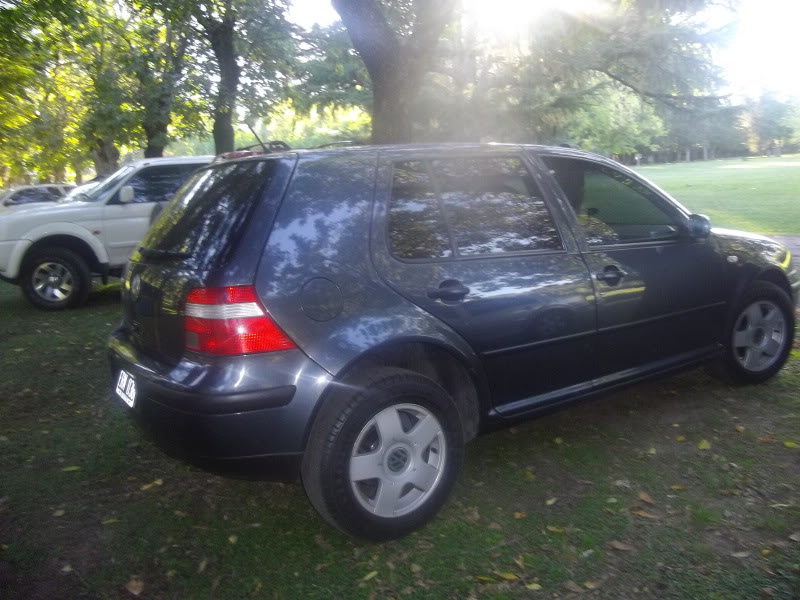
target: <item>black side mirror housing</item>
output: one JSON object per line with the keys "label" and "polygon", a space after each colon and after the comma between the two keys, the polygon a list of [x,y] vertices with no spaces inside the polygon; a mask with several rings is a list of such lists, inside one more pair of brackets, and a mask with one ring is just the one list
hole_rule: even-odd
{"label": "black side mirror housing", "polygon": [[711,224],[709,219],[706,215],[696,214],[690,214],[688,221],[688,233],[690,237],[697,239],[704,239],[709,237],[711,230]]}

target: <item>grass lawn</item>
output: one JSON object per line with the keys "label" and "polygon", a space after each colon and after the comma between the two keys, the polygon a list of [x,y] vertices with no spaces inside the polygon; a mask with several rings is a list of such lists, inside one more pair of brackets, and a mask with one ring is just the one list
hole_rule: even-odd
{"label": "grass lawn", "polygon": [[[467,447],[465,466],[449,505],[430,526],[402,540],[376,546],[346,538],[321,520],[306,501],[301,486],[231,478],[205,472],[168,457],[138,429],[112,394],[104,343],[120,312],[116,285],[94,292],[83,309],[46,314],[27,305],[13,285],[0,284],[0,600],[246,599],[493,599],[542,598],[755,600],[800,598],[800,344],[796,343],[787,367],[767,385],[731,388],[698,371],[639,386],[592,403],[480,438]],[[709,175],[735,162],[649,167],[642,170],[694,210],[712,213],[687,183]],[[746,219],[759,231],[799,233],[800,226],[778,231],[781,221],[755,212]],[[800,174],[800,168],[758,167]]]}
{"label": "grass lawn", "polygon": [[781,157],[769,157],[645,166],[637,168],[639,172],[660,186],[692,211],[708,215],[715,226],[747,230],[765,234],[800,234],[800,154]]}

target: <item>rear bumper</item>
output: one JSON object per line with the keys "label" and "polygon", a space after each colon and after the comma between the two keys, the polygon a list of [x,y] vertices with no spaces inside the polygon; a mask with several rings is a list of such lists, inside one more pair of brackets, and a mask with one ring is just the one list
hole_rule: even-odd
{"label": "rear bumper", "polygon": [[[218,359],[202,357],[186,358],[174,366],[165,365],[139,353],[128,341],[123,330],[119,329],[113,333],[109,343],[108,355],[113,387],[123,369],[134,378],[136,386],[134,405],[131,409],[115,393],[113,399],[135,416],[168,452],[196,460],[227,463],[255,459],[264,464],[274,463],[275,478],[287,479],[285,471],[297,465],[304,449],[306,437],[320,397],[331,376],[299,350]],[[261,472],[270,478],[271,473]]]}

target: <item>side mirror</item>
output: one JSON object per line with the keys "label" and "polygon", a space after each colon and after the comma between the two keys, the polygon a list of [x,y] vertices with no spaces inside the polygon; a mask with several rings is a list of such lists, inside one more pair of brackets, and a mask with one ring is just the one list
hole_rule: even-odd
{"label": "side mirror", "polygon": [[134,200],[134,188],[131,186],[123,186],[119,192],[119,203],[124,204],[132,203]]}
{"label": "side mirror", "polygon": [[707,216],[699,214],[692,214],[689,216],[688,229],[688,233],[692,238],[701,239],[707,238],[710,234],[711,230],[711,224],[709,219]]}

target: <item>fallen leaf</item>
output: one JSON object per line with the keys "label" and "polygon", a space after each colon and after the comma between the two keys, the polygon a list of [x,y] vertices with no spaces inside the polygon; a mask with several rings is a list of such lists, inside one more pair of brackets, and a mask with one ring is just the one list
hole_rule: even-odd
{"label": "fallen leaf", "polygon": [[548,525],[546,528],[548,531],[556,533],[563,533],[565,530],[562,528],[551,525]]}
{"label": "fallen leaf", "polygon": [[706,440],[701,440],[697,447],[701,450],[709,450],[711,447],[711,443]]}
{"label": "fallen leaf", "polygon": [[526,471],[525,474],[525,479],[529,481],[533,481],[537,478],[536,477],[531,471]]}
{"label": "fallen leaf", "polygon": [[169,569],[165,574],[166,578],[169,580],[173,578],[177,573],[177,570],[173,569]]}
{"label": "fallen leaf", "polygon": [[473,507],[465,510],[465,517],[469,522],[475,523],[480,520],[480,515],[478,509]]}
{"label": "fallen leaf", "polygon": [[553,440],[555,444],[563,444],[563,440],[561,437],[557,437]]}
{"label": "fallen leaf", "polygon": [[681,435],[678,436],[674,439],[679,442],[683,442],[686,440],[685,436]]}
{"label": "fallen leaf", "polygon": [[496,583],[496,582],[493,578],[485,576],[475,576],[476,580],[477,580],[482,583]]}
{"label": "fallen leaf", "polygon": [[205,570],[208,564],[208,559],[204,557],[198,565],[197,571],[197,574],[202,574]]}
{"label": "fallen leaf", "polygon": [[545,504],[548,506],[552,506],[553,505],[557,502],[558,498],[551,498],[547,500],[546,500]]}
{"label": "fallen leaf", "polygon": [[139,490],[144,490],[142,491],[148,490],[156,486],[162,486],[163,484],[163,480],[159,478],[150,483],[142,485]]}
{"label": "fallen leaf", "polygon": [[506,572],[494,571],[495,575],[496,574],[503,579],[508,580],[515,580],[519,579],[519,577],[513,573],[509,572]]}
{"label": "fallen leaf", "polygon": [[785,447],[790,448],[796,448],[800,447],[796,442],[792,441],[784,441],[783,443]]}
{"label": "fallen leaf", "polygon": [[594,582],[588,580],[584,582],[584,587],[591,590],[593,589],[597,589],[599,585],[597,582]]}
{"label": "fallen leaf", "polygon": [[575,592],[581,593],[585,590],[582,587],[573,581],[568,581],[563,584],[566,589],[570,591]]}
{"label": "fallen leaf", "polygon": [[178,517],[181,518],[183,518],[187,516],[187,513],[184,512],[179,510],[175,510],[173,514]]}
{"label": "fallen leaf", "polygon": [[61,469],[64,472],[72,472],[80,470],[80,467],[78,466],[69,466]]}
{"label": "fallen leaf", "polygon": [[735,428],[737,432],[741,433],[745,431],[746,429],[745,427],[741,425],[737,425]]}
{"label": "fallen leaf", "polygon": [[742,559],[743,558],[747,558],[751,556],[751,552],[742,551],[744,552],[739,552],[731,554],[733,557]]}
{"label": "fallen leaf", "polygon": [[655,503],[652,499],[646,492],[643,491],[639,493],[639,499],[649,504],[654,505]]}
{"label": "fallen leaf", "polygon": [[616,540],[612,540],[612,541],[608,543],[609,547],[616,550],[623,551],[632,551],[635,549],[632,545],[622,542]]}
{"label": "fallen leaf", "polygon": [[684,491],[687,489],[686,486],[680,484],[676,484],[671,486],[671,489],[678,491]]}
{"label": "fallen leaf", "polygon": [[608,497],[606,501],[608,503],[613,504],[618,503],[618,499],[613,497]]}
{"label": "fallen leaf", "polygon": [[774,441],[773,438],[769,437],[761,437],[757,438],[757,441],[763,443],[770,443]]}
{"label": "fallen leaf", "polygon": [[659,516],[640,509],[632,510],[631,513],[633,514],[647,519],[656,520],[660,519]]}
{"label": "fallen leaf", "polygon": [[652,447],[646,451],[648,455],[653,455],[657,454],[656,448]]}
{"label": "fallen leaf", "polygon": [[419,565],[414,563],[412,563],[410,568],[412,573],[419,573],[422,569],[423,568]]}
{"label": "fallen leaf", "polygon": [[234,535],[230,535],[228,538],[229,543],[232,544],[236,544],[238,540],[238,536]]}
{"label": "fallen leaf", "polygon": [[61,568],[61,572],[64,573],[68,573],[73,572],[73,568],[68,563]]}
{"label": "fallen leaf", "polygon": [[520,554],[514,560],[515,564],[521,569],[524,569],[524,556]]}
{"label": "fallen leaf", "polygon": [[130,593],[135,596],[139,596],[142,592],[144,588],[144,584],[142,580],[134,577],[129,580],[124,586],[126,590]]}
{"label": "fallen leaf", "polygon": [[120,522],[120,520],[115,518],[111,518],[105,520],[100,523],[103,525],[108,525],[118,523]]}
{"label": "fallen leaf", "polygon": [[370,580],[374,578],[378,575],[378,571],[376,570],[368,573],[363,577],[361,578],[360,582],[365,582]]}
{"label": "fallen leaf", "polygon": [[513,517],[516,519],[523,519],[527,517],[527,514],[524,512],[520,512],[518,511],[513,513]]}
{"label": "fallen leaf", "polygon": [[541,585],[537,583],[526,584],[526,589],[534,591],[537,591],[542,589]]}
{"label": "fallen leaf", "polygon": [[761,555],[764,557],[769,557],[773,552],[774,551],[770,548],[763,548],[761,551]]}

